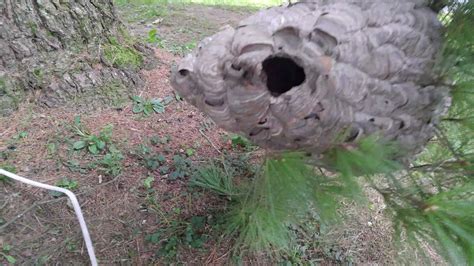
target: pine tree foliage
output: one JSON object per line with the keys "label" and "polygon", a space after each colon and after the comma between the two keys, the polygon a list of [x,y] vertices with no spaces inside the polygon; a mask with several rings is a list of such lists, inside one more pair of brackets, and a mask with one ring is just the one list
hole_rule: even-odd
{"label": "pine tree foliage", "polygon": [[336,210],[342,198],[365,201],[360,184],[368,184],[381,194],[387,206],[387,213],[392,218],[397,242],[406,241],[418,247],[421,241],[429,243],[453,265],[474,265],[474,1],[449,1],[440,13],[441,19],[446,24],[445,43],[442,57],[439,61],[439,68],[446,82],[453,84],[451,109],[438,127],[436,137],[431,140],[424,152],[409,162],[396,162],[390,159],[400,151],[394,144],[382,142],[375,136],[364,139],[355,144],[337,146],[324,154],[324,165],[330,165],[330,171],[318,171],[303,153],[284,153],[268,155],[263,167],[251,183],[235,185],[231,177],[215,166],[200,172],[193,184],[216,192],[231,199],[231,207],[227,217],[229,233],[238,234],[238,243],[252,250],[286,250],[294,239],[290,226],[303,226],[308,210],[316,210],[321,223],[331,223],[338,219]]}

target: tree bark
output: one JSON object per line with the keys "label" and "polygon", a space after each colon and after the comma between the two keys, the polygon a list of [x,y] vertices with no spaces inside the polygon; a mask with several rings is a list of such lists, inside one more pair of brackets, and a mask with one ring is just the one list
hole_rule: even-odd
{"label": "tree bark", "polygon": [[[29,99],[48,107],[55,107],[70,103],[72,98],[75,105],[87,107],[97,107],[106,104],[119,105],[120,99],[130,93],[130,88],[135,88],[142,82],[137,70],[148,64],[152,56],[150,50],[133,41],[118,18],[112,0],[81,0],[71,1],[49,0],[1,0],[0,5],[0,114],[9,114],[15,110],[20,102]],[[137,60],[115,61],[113,56],[127,56]]]}

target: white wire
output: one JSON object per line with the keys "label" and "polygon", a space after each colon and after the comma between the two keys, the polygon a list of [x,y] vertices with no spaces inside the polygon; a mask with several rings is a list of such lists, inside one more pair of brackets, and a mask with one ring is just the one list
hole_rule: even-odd
{"label": "white wire", "polygon": [[41,183],[22,177],[4,170],[0,168],[0,175],[4,175],[8,177],[17,181],[25,183],[33,186],[38,187],[49,190],[51,190],[63,193],[68,196],[74,208],[75,212],[80,224],[81,229],[90,259],[92,266],[96,266],[98,265],[90,235],[83,215],[78,201],[74,193],[69,190],[62,188]]}

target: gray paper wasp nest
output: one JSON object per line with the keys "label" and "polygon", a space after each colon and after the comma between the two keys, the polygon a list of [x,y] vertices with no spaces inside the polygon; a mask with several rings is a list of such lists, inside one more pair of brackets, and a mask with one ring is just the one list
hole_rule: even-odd
{"label": "gray paper wasp nest", "polygon": [[347,0],[318,1],[314,0],[264,10],[242,21],[236,28],[226,27],[220,32],[202,41],[194,52],[181,61],[178,67],[173,70],[172,83],[175,89],[189,102],[211,117],[218,125],[226,130],[245,135],[260,146],[274,150],[303,150],[321,154],[338,142],[352,142],[376,132],[388,140],[393,140],[412,153],[417,152],[434,135],[434,126],[449,103],[448,89],[439,84],[433,70],[441,45],[440,24],[435,13],[418,0],[385,1]]}

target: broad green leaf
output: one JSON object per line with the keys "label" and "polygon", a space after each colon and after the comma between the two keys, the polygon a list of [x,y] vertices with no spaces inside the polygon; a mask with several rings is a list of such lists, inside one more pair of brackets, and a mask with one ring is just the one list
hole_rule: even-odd
{"label": "broad green leaf", "polygon": [[153,106],[151,105],[146,105],[145,107],[144,105],[144,109],[143,111],[146,116],[151,115],[153,112]]}
{"label": "broad green leaf", "polygon": [[95,144],[88,146],[89,153],[90,152],[93,154],[98,154],[99,151],[96,145]]}
{"label": "broad green leaf", "polygon": [[16,263],[16,259],[13,257],[9,255],[4,255],[7,260],[10,264],[14,264]]}
{"label": "broad green leaf", "polygon": [[153,109],[156,113],[160,113],[160,114],[165,112],[165,109],[163,105],[153,105]]}
{"label": "broad green leaf", "polygon": [[139,113],[143,112],[144,108],[142,104],[135,104],[133,107],[132,112],[136,114]]}
{"label": "broad green leaf", "polygon": [[101,150],[103,150],[105,148],[106,144],[104,141],[98,141],[96,144],[98,149]]}
{"label": "broad green leaf", "polygon": [[82,141],[78,141],[73,144],[74,151],[75,150],[80,150],[86,147],[87,143],[86,145],[86,142],[81,140]]}
{"label": "broad green leaf", "polygon": [[172,96],[166,96],[163,101],[163,103],[165,106],[170,104],[174,99]]}
{"label": "broad green leaf", "polygon": [[138,103],[142,103],[143,101],[143,99],[139,96],[133,96],[131,97],[134,102]]}

